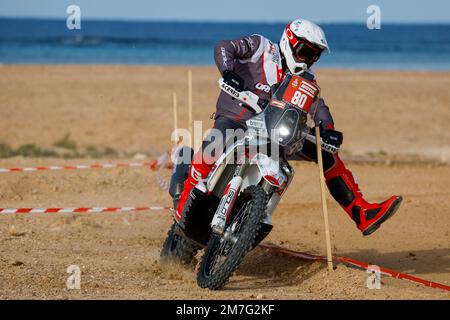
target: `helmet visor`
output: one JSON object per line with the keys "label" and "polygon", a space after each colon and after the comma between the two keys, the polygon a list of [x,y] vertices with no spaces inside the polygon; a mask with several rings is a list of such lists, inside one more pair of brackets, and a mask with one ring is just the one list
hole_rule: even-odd
{"label": "helmet visor", "polygon": [[300,40],[297,44],[293,49],[294,56],[297,61],[303,61],[310,65],[315,62],[319,59],[323,49],[320,48],[308,42]]}

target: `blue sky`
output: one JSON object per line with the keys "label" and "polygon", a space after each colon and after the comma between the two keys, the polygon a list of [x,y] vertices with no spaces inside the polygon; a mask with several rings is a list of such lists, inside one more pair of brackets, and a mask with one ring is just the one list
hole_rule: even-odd
{"label": "blue sky", "polygon": [[309,19],[319,22],[365,22],[367,16],[366,9],[370,4],[380,5],[382,22],[407,23],[450,23],[450,0],[307,0],[262,0],[256,1],[234,0],[119,0],[0,0],[0,16],[11,17],[67,18],[66,9],[68,5],[75,4],[81,7],[82,18],[103,19],[138,20],[172,20],[195,21],[241,21],[264,22],[288,21],[298,17]]}

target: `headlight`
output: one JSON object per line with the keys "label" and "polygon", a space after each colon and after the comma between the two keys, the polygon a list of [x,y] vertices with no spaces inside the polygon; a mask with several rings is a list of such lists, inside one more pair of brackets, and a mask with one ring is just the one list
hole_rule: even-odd
{"label": "headlight", "polygon": [[299,112],[295,109],[286,109],[275,125],[275,132],[278,136],[278,143],[282,146],[287,146],[291,141],[294,137],[293,136],[297,130],[298,126],[299,118]]}
{"label": "headlight", "polygon": [[288,136],[290,132],[288,128],[284,126],[283,126],[279,128],[279,134],[284,137]]}

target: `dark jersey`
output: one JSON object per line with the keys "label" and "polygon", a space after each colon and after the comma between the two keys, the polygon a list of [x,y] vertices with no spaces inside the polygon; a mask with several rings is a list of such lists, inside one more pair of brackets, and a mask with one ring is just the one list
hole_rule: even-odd
{"label": "dark jersey", "polygon": [[[283,75],[280,50],[277,44],[260,35],[252,35],[240,39],[232,40],[225,40],[220,42],[215,46],[214,53],[215,62],[222,75],[225,70],[232,70],[242,77],[248,89],[265,99],[270,99],[271,91],[271,87],[281,81]],[[223,116],[230,118],[241,123],[245,123],[252,115],[250,111],[242,107],[241,102],[231,99],[233,98],[221,90],[216,107],[216,117]],[[328,108],[324,102],[323,98],[319,98],[317,102],[309,112],[316,123],[321,122],[323,127],[328,128],[334,128],[333,120]],[[307,71],[313,73],[313,69]]]}

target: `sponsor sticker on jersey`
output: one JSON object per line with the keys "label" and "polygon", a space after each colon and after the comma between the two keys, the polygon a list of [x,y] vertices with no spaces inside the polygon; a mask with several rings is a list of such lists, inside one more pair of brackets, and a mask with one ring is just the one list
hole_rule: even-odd
{"label": "sponsor sticker on jersey", "polygon": [[222,83],[221,86],[223,89],[232,95],[237,98],[239,98],[239,96],[240,96],[238,91],[237,91],[232,87],[231,86],[224,83]]}
{"label": "sponsor sticker on jersey", "polygon": [[255,85],[256,89],[266,92],[267,93],[271,92],[270,91],[270,86],[267,84],[258,83]]}

